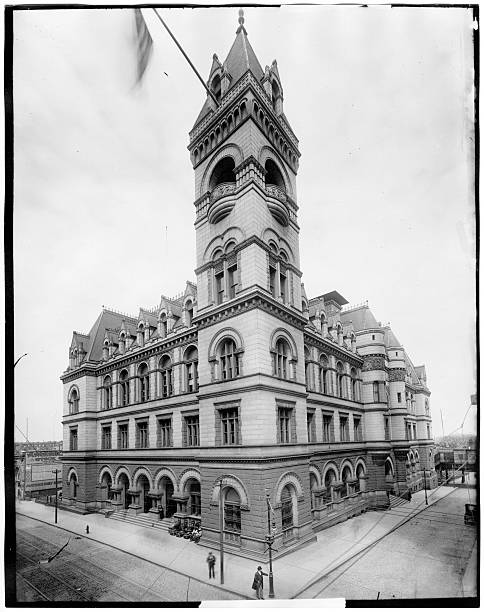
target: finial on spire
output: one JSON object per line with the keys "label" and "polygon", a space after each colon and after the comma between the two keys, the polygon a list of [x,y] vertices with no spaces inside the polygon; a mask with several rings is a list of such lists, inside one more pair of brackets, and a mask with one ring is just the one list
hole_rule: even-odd
{"label": "finial on spire", "polygon": [[247,34],[247,33],[244,26],[244,21],[245,21],[244,17],[244,13],[243,9],[239,9],[239,16],[238,20],[239,26],[236,32],[238,35],[240,31],[243,31],[246,36]]}

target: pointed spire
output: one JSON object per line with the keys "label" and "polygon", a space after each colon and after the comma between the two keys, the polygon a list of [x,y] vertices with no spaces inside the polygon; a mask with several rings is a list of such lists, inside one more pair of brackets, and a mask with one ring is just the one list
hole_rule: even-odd
{"label": "pointed spire", "polygon": [[247,36],[247,33],[243,24],[244,24],[245,20],[244,17],[244,13],[243,9],[240,9],[239,12],[239,16],[238,20],[239,26],[236,32],[237,34],[242,30]]}

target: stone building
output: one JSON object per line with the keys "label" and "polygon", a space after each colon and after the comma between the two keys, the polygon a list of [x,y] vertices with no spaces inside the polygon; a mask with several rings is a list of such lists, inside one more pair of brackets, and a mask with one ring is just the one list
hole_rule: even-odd
{"label": "stone building", "polygon": [[278,554],[312,540],[316,531],[371,508],[385,508],[389,503],[389,492],[398,496],[423,487],[423,470],[427,470],[427,484],[435,483],[429,393],[424,365],[416,368],[390,328],[377,322],[366,304],[351,308],[336,290],[308,299],[301,278],[296,180],[300,155],[298,141],[284,113],[284,91],[276,61],[263,69],[250,45],[241,14],[234,43],[223,63],[214,54],[207,85],[210,91],[190,133],[189,149],[195,176],[196,284],[189,282],[177,298],[161,297],[159,306],[130,317],[104,308],[88,335],[74,332],[69,351],[69,366],[61,378],[64,385],[64,443],[63,464],[64,502],[86,509],[125,508],[134,513],[150,513],[156,521],[159,505],[166,520],[174,515],[201,517],[203,532],[201,543],[212,547],[219,538],[219,500],[223,510],[224,540],[233,553],[264,558],[269,515]]}

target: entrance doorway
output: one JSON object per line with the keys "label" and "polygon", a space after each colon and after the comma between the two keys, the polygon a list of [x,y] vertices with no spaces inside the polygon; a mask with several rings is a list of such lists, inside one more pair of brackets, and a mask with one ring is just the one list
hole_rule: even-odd
{"label": "entrance doorway", "polygon": [[143,508],[143,512],[146,513],[150,510],[151,505],[151,501],[148,495],[150,487],[149,482],[147,478],[143,473],[138,477],[137,486],[141,489],[140,500],[140,504]]}
{"label": "entrance doorway", "polygon": [[171,517],[177,510],[177,503],[172,498],[174,492],[174,488],[173,484],[171,480],[168,476],[163,476],[160,481],[159,486],[164,493],[163,498],[164,513],[167,518]]}
{"label": "entrance doorway", "polygon": [[123,487],[121,493],[121,499],[123,504],[123,508],[126,509],[129,507],[130,502],[129,495],[127,492],[129,488],[129,480],[126,474],[122,473],[119,477],[118,481],[119,485]]}

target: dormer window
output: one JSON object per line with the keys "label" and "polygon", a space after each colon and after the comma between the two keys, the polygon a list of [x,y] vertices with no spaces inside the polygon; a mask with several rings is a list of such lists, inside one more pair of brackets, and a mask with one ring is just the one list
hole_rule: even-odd
{"label": "dormer window", "polygon": [[277,102],[281,95],[280,93],[280,89],[276,81],[274,79],[272,82],[272,105],[275,111],[276,111],[278,110],[277,106]]}
{"label": "dormer window", "polygon": [[221,101],[221,80],[219,75],[215,75],[215,76],[212,81],[211,86],[210,88],[212,93],[217,101],[219,105]]}

